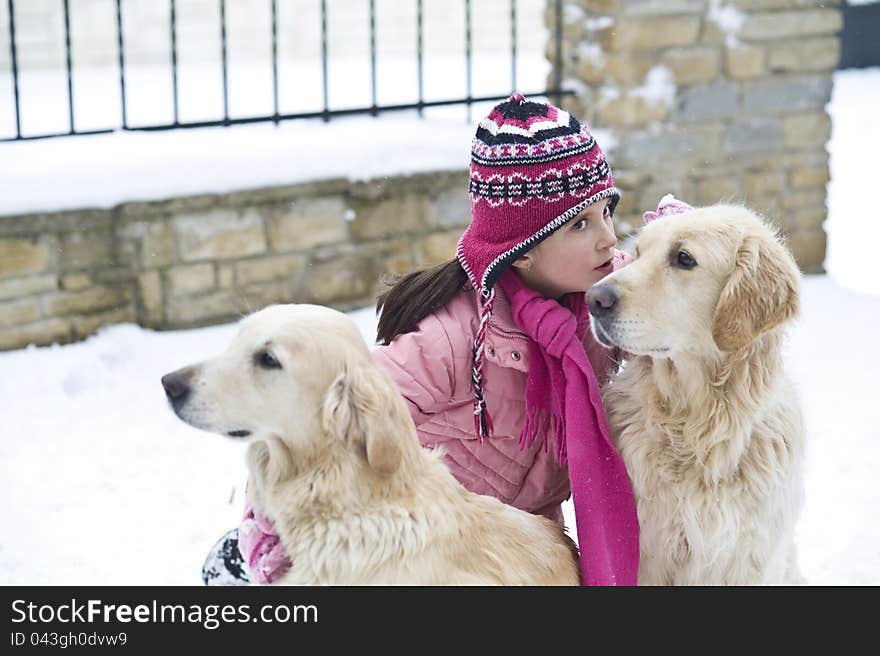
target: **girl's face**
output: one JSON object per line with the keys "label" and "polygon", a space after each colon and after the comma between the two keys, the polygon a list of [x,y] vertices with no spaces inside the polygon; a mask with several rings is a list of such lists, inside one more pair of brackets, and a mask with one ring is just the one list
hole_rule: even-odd
{"label": "girl's face", "polygon": [[550,298],[558,298],[567,293],[586,291],[612,270],[611,261],[617,241],[609,208],[609,199],[604,199],[586,207],[541,243],[516,260],[513,265],[527,286]]}

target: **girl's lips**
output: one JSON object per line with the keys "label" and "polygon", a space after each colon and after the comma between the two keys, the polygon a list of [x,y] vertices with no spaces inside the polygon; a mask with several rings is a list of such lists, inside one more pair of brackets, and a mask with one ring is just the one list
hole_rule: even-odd
{"label": "girl's lips", "polygon": [[613,263],[612,259],[610,259],[598,267],[595,267],[595,270],[607,273],[611,272],[613,267]]}

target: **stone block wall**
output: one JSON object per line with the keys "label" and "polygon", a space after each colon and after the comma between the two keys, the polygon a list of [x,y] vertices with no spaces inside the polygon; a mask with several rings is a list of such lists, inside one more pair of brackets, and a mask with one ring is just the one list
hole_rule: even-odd
{"label": "stone block wall", "polygon": [[[578,92],[562,104],[591,125],[614,137],[605,147],[624,195],[617,212],[618,228],[625,234],[641,225],[641,212],[652,208],[667,191],[696,205],[724,201],[744,202],[772,220],[784,233],[804,272],[821,272],[825,253],[826,185],[829,179],[827,144],[832,126],[825,107],[830,98],[833,72],[840,56],[841,11],[836,0],[563,0],[563,69],[566,86]],[[554,3],[547,3],[546,23],[555,26]],[[551,42],[547,54],[552,61],[554,54]]]}
{"label": "stone block wall", "polygon": [[88,210],[0,217],[0,350],[81,339],[107,323],[132,322],[156,329],[193,327],[232,320],[268,304],[282,302],[312,302],[347,309],[374,303],[382,273],[402,273],[453,258],[456,242],[471,216],[466,190],[467,172],[461,171],[357,182],[331,180],[279,188],[124,205],[108,210]]}
{"label": "stone block wall", "polygon": [[[332,180],[271,189],[123,205],[109,210],[84,210],[0,218],[0,350],[79,339],[105,324],[129,321],[151,328],[186,328],[231,320],[272,302],[316,302],[344,309],[373,303],[381,274],[429,266],[453,256],[456,240],[470,218],[465,170],[360,182]],[[692,203],[743,202],[766,215],[783,231],[804,272],[821,272],[825,253],[826,184],[829,178],[827,143],[832,125],[825,110],[840,49],[841,14],[837,0],[563,0],[563,46],[565,85],[578,91],[562,104],[610,137],[603,142],[624,195],[617,212],[618,231],[625,235],[640,226],[642,213],[668,191]],[[547,2],[546,24],[555,26],[554,2]],[[548,57],[554,59],[553,41],[549,42]]]}

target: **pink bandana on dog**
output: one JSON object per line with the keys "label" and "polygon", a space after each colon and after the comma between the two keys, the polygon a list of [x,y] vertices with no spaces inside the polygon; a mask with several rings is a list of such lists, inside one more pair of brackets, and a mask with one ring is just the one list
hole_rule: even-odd
{"label": "pink bandana on dog", "polygon": [[271,520],[255,510],[245,490],[246,500],[245,513],[239,527],[239,549],[255,582],[261,585],[270,584],[282,576],[291,566],[291,562],[285,551],[278,534]]}

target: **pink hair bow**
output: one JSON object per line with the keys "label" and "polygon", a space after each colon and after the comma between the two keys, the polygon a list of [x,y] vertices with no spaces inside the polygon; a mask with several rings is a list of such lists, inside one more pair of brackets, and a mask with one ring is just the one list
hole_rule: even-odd
{"label": "pink hair bow", "polygon": [[659,201],[656,211],[648,211],[643,214],[643,222],[647,224],[663,216],[678,214],[694,209],[692,206],[675,198],[673,194],[666,194]]}

